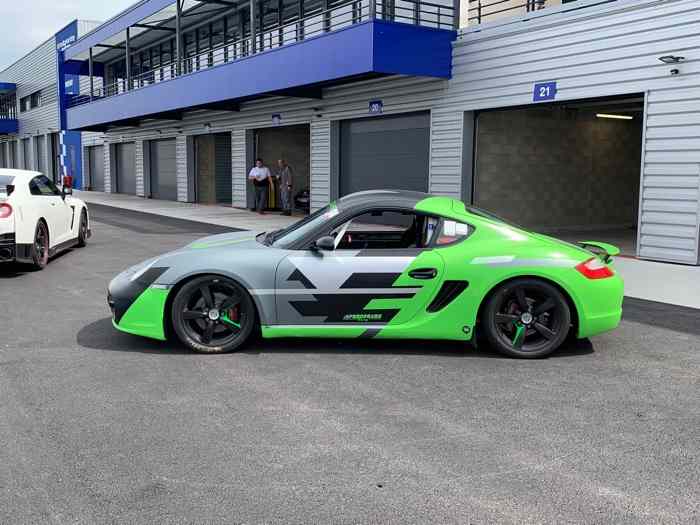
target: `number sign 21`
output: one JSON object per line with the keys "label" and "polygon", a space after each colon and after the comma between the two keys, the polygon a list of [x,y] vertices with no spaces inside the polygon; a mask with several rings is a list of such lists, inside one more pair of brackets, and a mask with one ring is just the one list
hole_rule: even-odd
{"label": "number sign 21", "polygon": [[533,100],[535,102],[551,100],[555,100],[557,91],[557,82],[547,82],[545,83],[538,83],[534,85]]}

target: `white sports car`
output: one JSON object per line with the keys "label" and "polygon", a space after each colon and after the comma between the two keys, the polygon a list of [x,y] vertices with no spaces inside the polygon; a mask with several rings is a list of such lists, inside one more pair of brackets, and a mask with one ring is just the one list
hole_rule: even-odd
{"label": "white sports car", "polygon": [[91,234],[87,207],[83,201],[72,196],[72,189],[64,185],[60,190],[48,177],[41,173],[32,171],[0,169],[0,262],[9,262],[14,261],[31,264],[37,269],[43,269],[48,262],[49,258],[58,252],[75,246],[84,247]]}

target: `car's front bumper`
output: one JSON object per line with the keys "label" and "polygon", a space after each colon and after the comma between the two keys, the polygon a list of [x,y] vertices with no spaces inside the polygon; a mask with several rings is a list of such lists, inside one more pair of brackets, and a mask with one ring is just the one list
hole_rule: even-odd
{"label": "car's front bumper", "polygon": [[168,269],[161,267],[151,267],[135,279],[133,277],[136,272],[132,270],[124,272],[111,281],[108,288],[108,303],[112,312],[114,326],[120,330],[129,333],[157,339],[165,340],[164,315],[165,305],[169,291],[168,287],[163,287],[152,284]]}

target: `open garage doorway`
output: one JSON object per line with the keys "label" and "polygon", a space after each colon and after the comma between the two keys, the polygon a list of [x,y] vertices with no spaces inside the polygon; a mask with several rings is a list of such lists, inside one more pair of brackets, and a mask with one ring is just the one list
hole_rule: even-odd
{"label": "open garage doorway", "polygon": [[195,170],[196,174],[195,185],[196,202],[210,204],[232,205],[232,158],[231,133],[219,133],[196,136],[194,140],[195,156]]}
{"label": "open garage doorway", "polygon": [[[280,171],[278,160],[285,160],[291,169],[293,181],[292,198],[293,214],[305,214],[309,212],[310,194],[310,126],[306,124],[257,129],[254,133],[255,158],[262,158],[265,164],[270,170],[274,178],[268,194],[268,210],[277,210],[282,211],[282,199],[279,182],[276,177]],[[254,190],[250,181],[248,192],[251,196]]]}
{"label": "open garage doorway", "polygon": [[620,98],[584,100],[504,110],[483,111],[477,114],[473,203],[524,227],[570,241],[595,240],[612,243],[620,247],[624,255],[636,255],[643,117],[643,95]]}

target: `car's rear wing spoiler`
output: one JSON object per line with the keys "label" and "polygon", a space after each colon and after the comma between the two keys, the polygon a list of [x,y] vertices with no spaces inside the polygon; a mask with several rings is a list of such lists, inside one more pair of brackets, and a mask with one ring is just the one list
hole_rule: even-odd
{"label": "car's rear wing spoiler", "polygon": [[620,249],[613,245],[607,243],[595,241],[579,241],[578,245],[587,250],[593,253],[606,263],[610,263],[612,261],[612,257],[616,256],[620,254]]}

